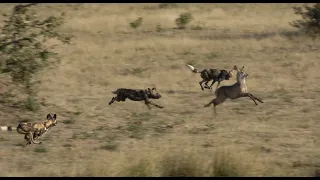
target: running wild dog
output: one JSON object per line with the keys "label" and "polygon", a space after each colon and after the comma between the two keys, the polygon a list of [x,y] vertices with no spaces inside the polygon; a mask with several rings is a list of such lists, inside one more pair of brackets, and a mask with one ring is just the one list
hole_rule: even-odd
{"label": "running wild dog", "polygon": [[56,118],[56,114],[55,114],[52,116],[51,114],[47,114],[47,121],[40,123],[19,123],[19,124],[16,128],[11,126],[0,126],[0,129],[4,131],[9,131],[18,130],[16,131],[20,134],[25,134],[25,135],[24,139],[27,141],[26,146],[32,144],[30,143],[39,144],[43,143],[41,141],[39,142],[33,140],[37,139],[47,133],[51,127],[56,126],[57,122]]}
{"label": "running wild dog", "polygon": [[109,102],[109,106],[110,105],[116,101],[120,102],[121,101],[125,101],[127,98],[133,101],[145,101],[145,103],[148,107],[150,110],[150,104],[154,106],[160,108],[164,108],[150,101],[149,99],[160,99],[161,97],[161,96],[156,90],[156,88],[152,88],[152,89],[149,88],[144,90],[140,89],[130,89],[120,88],[111,92],[115,94],[118,96],[111,98],[113,99]]}
{"label": "running wild dog", "polygon": [[[192,72],[196,73],[200,73],[200,75],[202,79],[203,80],[199,82],[201,89],[204,90],[204,88],[211,89],[214,83],[217,82],[218,82],[217,89],[219,86],[221,81],[225,80],[229,80],[232,77],[233,73],[233,69],[228,72],[227,70],[209,69],[204,69],[200,71],[191,65],[187,64],[187,65]],[[211,81],[212,79],[212,82],[210,86],[208,86],[208,82]],[[202,84],[204,83],[205,81],[205,87],[203,88]]]}
{"label": "running wild dog", "polygon": [[214,99],[209,103],[204,106],[205,107],[209,107],[212,103],[214,108],[214,112],[216,115],[216,106],[222,103],[227,99],[236,99],[242,97],[248,97],[253,100],[253,102],[257,105],[258,105],[256,101],[255,100],[260,101],[258,102],[263,103],[263,101],[259,99],[250,93],[248,92],[246,84],[246,79],[249,75],[243,71],[244,67],[244,65],[241,69],[240,71],[237,67],[238,66],[234,66],[234,70],[238,71],[237,72],[237,82],[234,84],[230,86],[223,86],[219,88],[215,91],[216,98]]}

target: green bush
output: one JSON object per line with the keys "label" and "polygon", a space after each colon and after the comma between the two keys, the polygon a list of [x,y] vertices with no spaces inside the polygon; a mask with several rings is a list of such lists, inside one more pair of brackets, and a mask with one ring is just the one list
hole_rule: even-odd
{"label": "green bush", "polygon": [[187,24],[188,24],[194,19],[191,13],[185,12],[187,13],[181,13],[177,19],[175,20],[176,24],[177,25],[179,29],[183,29],[186,28]]}
{"label": "green bush", "polygon": [[[69,43],[72,37],[59,32],[58,30],[64,22],[63,13],[60,18],[55,16],[45,17],[38,16],[36,12],[32,7],[36,7],[37,3],[31,3],[33,4],[19,5],[15,5],[12,10],[12,14],[8,15],[4,14],[6,19],[0,33],[0,73],[5,73],[11,76],[12,81],[17,84],[22,85],[24,92],[30,96],[35,96],[36,92],[35,93],[34,85],[39,82],[32,81],[34,76],[39,72],[45,69],[46,67],[59,61],[57,54],[52,50],[55,46],[48,46],[46,42],[51,39],[56,39],[64,43]],[[34,109],[33,105],[35,101],[33,97],[27,99],[27,104],[28,108]]]}
{"label": "green bush", "polygon": [[300,20],[296,20],[292,22],[288,23],[292,26],[300,29],[301,31],[314,38],[320,35],[320,3],[316,3],[315,5],[310,7],[306,5],[305,5],[302,7],[294,7],[294,13],[302,16],[302,19]]}
{"label": "green bush", "polygon": [[25,106],[27,110],[35,112],[39,110],[40,109],[40,105],[39,104],[35,98],[34,96],[28,96],[28,97],[25,103]]}
{"label": "green bush", "polygon": [[159,3],[159,8],[162,9],[172,8],[176,8],[178,5],[175,3],[161,3],[160,5]]}
{"label": "green bush", "polygon": [[141,17],[140,17],[134,21],[130,23],[130,27],[134,29],[136,29],[141,26],[142,22],[143,22],[143,18]]}

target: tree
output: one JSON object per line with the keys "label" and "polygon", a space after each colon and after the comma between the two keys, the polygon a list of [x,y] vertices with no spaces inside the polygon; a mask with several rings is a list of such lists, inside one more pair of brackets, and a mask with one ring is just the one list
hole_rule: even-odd
{"label": "tree", "polygon": [[37,14],[32,7],[36,7],[38,3],[33,3],[31,4],[14,6],[11,15],[3,14],[8,20],[4,21],[4,25],[0,35],[0,73],[8,73],[11,77],[13,82],[22,86],[25,92],[30,96],[34,96],[36,92],[34,86],[36,82],[32,82],[34,76],[38,72],[50,65],[59,61],[58,54],[53,51],[54,46],[49,47],[46,42],[51,39],[56,39],[63,43],[70,43],[71,37],[73,37],[59,32],[58,29],[64,22],[63,13],[60,17],[50,16],[42,20],[37,15]]}
{"label": "tree", "polygon": [[301,7],[294,7],[294,13],[302,16],[302,19],[291,22],[290,23],[291,26],[298,28],[304,32],[312,37],[320,36],[320,3],[317,3],[310,7],[306,5],[304,5],[304,9]]}

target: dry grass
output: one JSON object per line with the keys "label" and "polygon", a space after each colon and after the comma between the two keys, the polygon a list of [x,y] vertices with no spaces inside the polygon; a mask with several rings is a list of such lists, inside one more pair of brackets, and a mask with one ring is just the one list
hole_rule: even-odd
{"label": "dry grass", "polygon": [[[43,82],[39,89],[39,96],[44,105],[35,114],[0,103],[0,123],[7,125],[16,125],[20,120],[41,121],[47,113],[57,113],[59,124],[42,138],[43,144],[23,148],[19,147],[24,137],[13,132],[0,132],[0,175],[5,176],[178,176],[309,176],[320,166],[319,128],[319,94],[320,42],[311,40],[302,36],[295,36],[295,29],[289,26],[288,22],[297,19],[291,8],[294,4],[270,4],[180,4],[176,7],[159,9],[158,4],[51,4],[39,6],[38,11],[42,14],[51,14],[66,12],[67,22],[62,30],[76,36],[72,44],[56,50],[61,54],[63,60],[59,67],[47,69],[38,76]],[[211,91],[201,91],[199,84],[200,76],[193,74],[184,66],[188,62],[192,62],[198,67],[207,67],[228,69],[245,64],[249,74],[248,87],[251,92],[264,100],[264,104],[255,106],[251,100],[245,98],[227,102],[217,107],[218,115],[214,117],[212,109],[202,107],[212,99]],[[166,107],[162,109],[154,108],[150,110],[142,103],[129,101],[107,105],[112,96],[111,91],[120,87],[137,88],[145,88],[155,86],[163,97],[155,102]],[[195,19],[189,26],[202,26],[201,30],[177,30],[174,20],[183,12],[191,12]],[[139,17],[143,17],[143,24],[137,29],[132,29],[128,24]],[[11,4],[1,4],[0,12],[10,11]],[[212,152],[226,152],[240,160],[231,160],[226,156]],[[1,75],[0,81],[6,82],[6,78]],[[233,79],[222,84],[233,84]],[[251,166],[243,170],[238,169],[244,166]],[[156,31],[159,24],[163,30]],[[1,87],[1,92],[5,92],[7,88]]]}

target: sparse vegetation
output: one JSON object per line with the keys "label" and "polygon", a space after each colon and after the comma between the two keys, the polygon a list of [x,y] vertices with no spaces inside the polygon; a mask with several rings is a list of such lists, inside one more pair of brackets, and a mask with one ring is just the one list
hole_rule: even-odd
{"label": "sparse vegetation", "polygon": [[303,32],[311,36],[311,37],[315,37],[320,36],[320,3],[316,3],[312,6],[309,6],[305,4],[303,7],[294,7],[294,13],[300,15],[301,15],[302,19],[300,20],[296,20],[290,23],[291,26],[298,28]]}
{"label": "sparse vegetation", "polygon": [[[29,96],[27,102],[31,99],[33,104],[35,104],[35,91],[34,86],[37,82],[33,80],[34,75],[45,68],[52,63],[51,59],[56,57],[57,53],[53,52],[54,45],[49,47],[46,42],[51,39],[57,39],[64,43],[70,43],[70,36],[61,33],[57,30],[64,22],[63,17],[50,16],[50,17],[43,19],[39,18],[35,10],[31,8],[37,4],[19,5],[14,6],[11,15],[3,14],[7,19],[2,28],[0,42],[0,51],[1,59],[0,63],[1,67],[0,73],[8,73],[11,77],[13,82],[23,86],[24,90]],[[34,111],[34,108],[29,109]]]}
{"label": "sparse vegetation", "polygon": [[162,32],[163,30],[162,26],[159,24],[156,26],[156,32]]}
{"label": "sparse vegetation", "polygon": [[[0,125],[11,125],[15,127],[20,122],[43,122],[47,113],[57,113],[58,124],[42,138],[43,144],[21,148],[26,143],[16,131],[0,131],[0,167],[5,176],[37,177],[64,176],[215,176],[309,176],[314,175],[319,161],[316,131],[319,129],[318,112],[320,104],[317,100],[319,93],[319,57],[320,41],[315,41],[301,34],[288,23],[298,19],[292,12],[292,5],[279,3],[243,4],[178,4],[177,8],[159,8],[159,4],[82,4],[78,7],[61,4],[47,4],[29,7],[36,11],[40,22],[50,16],[60,17],[61,12],[66,12],[63,24],[56,29],[63,34],[73,34],[72,45],[55,47],[54,52],[59,54],[61,63],[51,64],[58,61],[53,57],[48,59],[49,66],[40,69],[33,76],[31,82],[42,81],[34,86],[35,95],[30,97],[46,104],[36,111],[27,110],[24,103],[27,98],[17,83],[13,83],[9,73],[0,73]],[[214,117],[212,109],[204,109],[202,105],[214,96],[211,91],[199,91],[199,74],[191,73],[184,64],[193,64],[200,68],[218,68],[229,69],[236,65],[245,65],[249,74],[248,89],[266,101],[262,106],[255,106],[249,98],[227,101],[219,110],[219,115]],[[125,101],[109,106],[108,102],[113,95],[111,91],[120,88],[142,89],[155,86],[163,98],[153,102],[166,106],[162,109],[154,108],[148,109],[143,102]],[[195,20],[188,23],[185,30],[176,30],[175,19],[183,12],[193,13]],[[13,4],[0,4],[0,13],[10,14]],[[143,17],[143,23],[135,30],[128,24],[139,17]],[[47,48],[61,43],[54,38],[43,43]],[[235,76],[228,81],[222,82],[221,86],[234,84]],[[4,26],[7,18],[0,16],[0,27]],[[161,25],[161,33],[156,32],[157,25]],[[220,153],[215,152],[230,152],[231,157]],[[3,97],[10,97],[10,102],[3,101]],[[46,150],[34,150],[42,147]]]}
{"label": "sparse vegetation", "polygon": [[34,150],[34,152],[39,153],[46,153],[48,150],[46,148],[42,147],[36,147]]}
{"label": "sparse vegetation", "polygon": [[110,151],[114,151],[118,149],[118,145],[116,143],[110,142],[105,143],[101,148],[102,149],[104,149]]}
{"label": "sparse vegetation", "polygon": [[179,6],[175,3],[163,3],[159,4],[159,6],[160,9],[174,8],[175,8]]}
{"label": "sparse vegetation", "polygon": [[130,27],[134,29],[136,29],[142,25],[143,19],[144,18],[140,17],[139,18],[132,22],[130,22]]}
{"label": "sparse vegetation", "polygon": [[181,13],[177,19],[175,20],[176,24],[179,29],[183,29],[186,28],[187,25],[194,19],[191,13],[187,12],[185,13]]}

